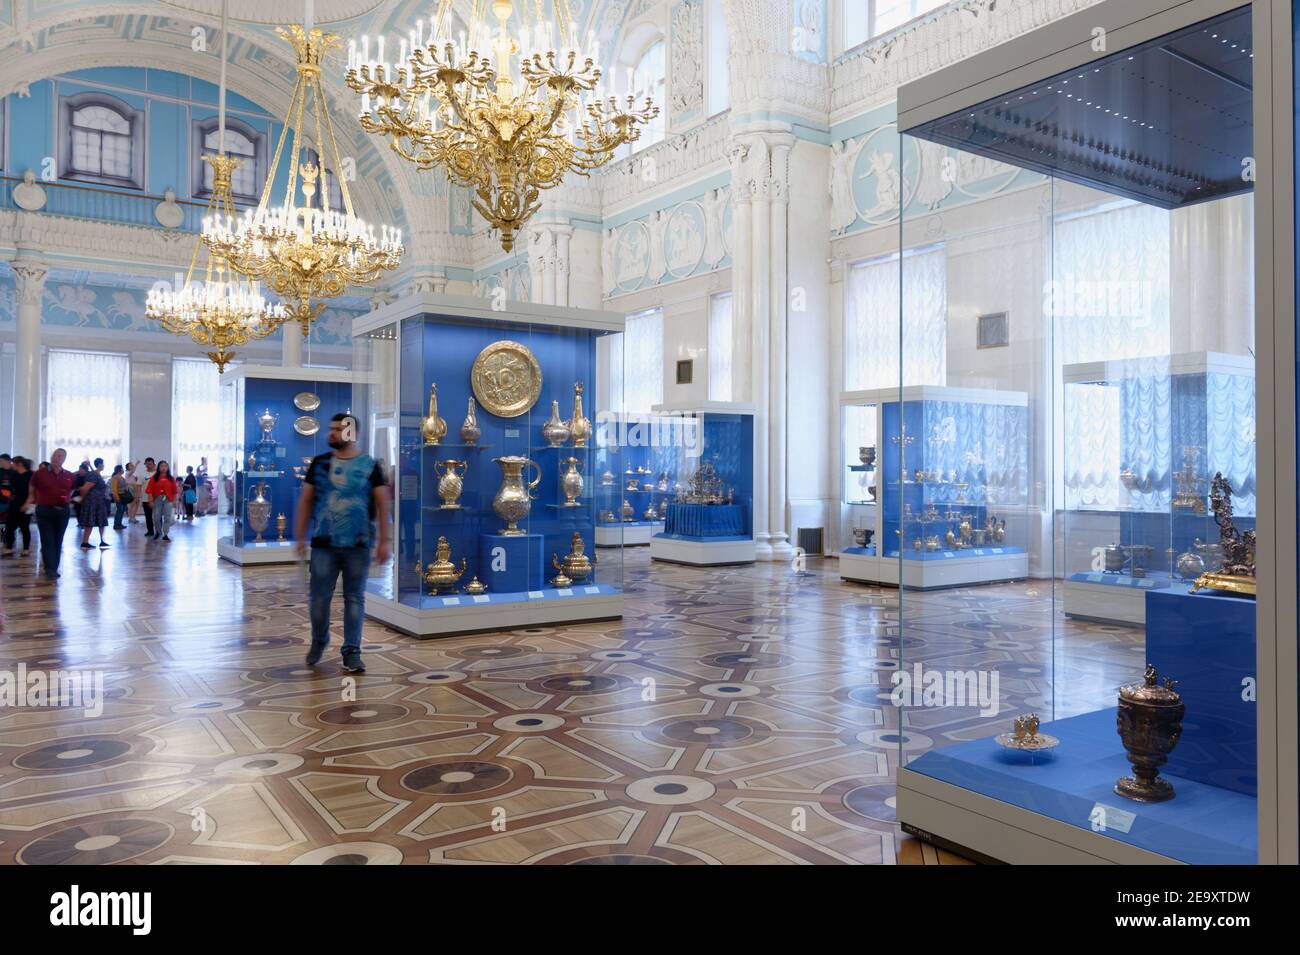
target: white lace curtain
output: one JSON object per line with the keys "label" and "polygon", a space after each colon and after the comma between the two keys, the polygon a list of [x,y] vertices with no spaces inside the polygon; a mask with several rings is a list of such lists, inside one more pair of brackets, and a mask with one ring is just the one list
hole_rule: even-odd
{"label": "white lace curtain", "polygon": [[902,384],[907,385],[943,385],[946,378],[946,319],[947,315],[946,260],[943,248],[912,251],[904,254],[901,273],[898,255],[859,264],[851,268],[846,288],[845,390],[857,390],[898,387],[900,379],[899,367],[900,284],[903,290]]}
{"label": "white lace curtain", "polygon": [[51,349],[48,354],[46,398],[46,418],[42,432],[42,454],[45,461],[59,446],[67,450],[67,467],[74,468],[84,460],[103,459],[108,474],[117,463],[126,464],[130,423],[130,364],[127,355]]}
{"label": "white lace curtain", "polygon": [[628,318],[624,332],[610,337],[610,374],[611,394],[616,397],[622,392],[624,408],[631,413],[648,413],[653,405],[663,403],[663,310],[655,309]]}
{"label": "white lace curtain", "polygon": [[708,347],[708,398],[714,401],[730,401],[732,397],[732,369],[733,341],[732,296],[729,292],[711,296],[709,308]]}
{"label": "white lace curtain", "polygon": [[[1056,401],[1055,443],[1057,488],[1067,507],[1109,509],[1120,507],[1161,510],[1168,507],[1169,439],[1169,377],[1166,356],[1170,351],[1170,214],[1144,203],[1111,202],[1060,218],[1055,223],[1050,306],[1055,315]],[[1063,365],[1112,360],[1148,359],[1125,364],[1127,383],[1063,385]],[[1127,467],[1154,490],[1138,494],[1121,487],[1119,475]],[[1144,409],[1139,420],[1120,421],[1123,409]],[[1128,402],[1120,400],[1124,388],[1151,394],[1130,393]]]}
{"label": "white lace curtain", "polygon": [[186,466],[198,467],[203,457],[207,457],[209,473],[215,476],[219,471],[228,474],[233,472],[239,451],[234,430],[229,426],[235,416],[236,388],[223,387],[216,366],[207,360],[179,359],[173,361],[172,413],[174,448],[173,471],[182,475]]}

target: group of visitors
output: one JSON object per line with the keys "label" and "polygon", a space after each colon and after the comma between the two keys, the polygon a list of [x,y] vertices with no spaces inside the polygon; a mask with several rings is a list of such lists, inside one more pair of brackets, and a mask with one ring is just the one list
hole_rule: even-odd
{"label": "group of visitors", "polygon": [[[111,513],[114,530],[126,530],[126,522],[139,523],[138,513],[143,508],[147,538],[170,542],[169,532],[180,508],[186,521],[193,521],[199,514],[215,512],[215,502],[207,474],[207,458],[202,459],[198,469],[187,467],[185,477],[175,477],[167,461],[151,458],[116,466],[106,478],[103,458],[82,462],[74,472],[65,469],[66,449],[57,449],[35,468],[27,457],[0,454],[0,520],[4,531],[0,556],[13,556],[20,536],[23,556],[31,554],[31,523],[34,516],[40,543],[42,570],[47,577],[58,577],[62,544],[68,524],[74,517],[81,532],[80,547],[87,550],[111,548],[105,534]],[[97,544],[90,541],[97,531]]]}

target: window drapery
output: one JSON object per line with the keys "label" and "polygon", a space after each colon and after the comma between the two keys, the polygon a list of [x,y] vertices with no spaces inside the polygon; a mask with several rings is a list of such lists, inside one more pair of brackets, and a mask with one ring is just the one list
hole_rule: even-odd
{"label": "window drapery", "polygon": [[610,366],[611,394],[616,396],[622,393],[625,409],[631,413],[648,413],[653,406],[663,402],[663,310],[655,309],[627,318],[624,332],[610,336]]}
{"label": "window drapery", "polygon": [[709,305],[708,349],[708,398],[713,401],[732,401],[733,326],[731,293],[721,293],[711,297]]}
{"label": "window drapery", "polygon": [[239,453],[235,432],[229,425],[235,420],[236,388],[222,387],[216,366],[205,360],[177,358],[173,362],[172,386],[173,470],[183,475],[185,466],[199,467],[202,457],[207,457],[209,474],[233,473]]}
{"label": "window drapery", "polygon": [[898,387],[900,379],[899,370],[900,283],[904,293],[903,385],[943,385],[946,377],[947,323],[946,257],[942,248],[912,251],[904,254],[901,271],[898,255],[857,264],[850,271],[846,287],[845,366],[845,390],[856,390]]}
{"label": "window drapery", "polygon": [[61,447],[67,450],[67,467],[74,468],[84,460],[103,459],[109,473],[115,464],[126,464],[130,426],[130,363],[127,355],[52,349],[48,353],[46,396],[46,418],[42,432],[42,457],[47,461],[55,449]]}

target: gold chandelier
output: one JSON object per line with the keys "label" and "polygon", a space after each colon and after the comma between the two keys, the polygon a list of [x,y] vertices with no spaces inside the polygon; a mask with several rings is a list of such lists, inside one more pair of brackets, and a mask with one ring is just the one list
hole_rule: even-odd
{"label": "gold chandelier", "polygon": [[[157,321],[169,332],[189,336],[198,344],[214,348],[206,354],[222,374],[235,353],[231,349],[268,336],[285,321],[288,314],[283,305],[269,303],[262,296],[256,284],[238,278],[219,255],[208,251],[202,282],[196,278],[197,259],[204,242],[196,240],[194,252],[183,285],[168,289],[160,285],[153,288],[146,299],[146,317]],[[232,174],[240,162],[237,158],[220,153],[201,157],[213,168],[213,187],[207,210],[208,217],[229,216],[233,213]]]}
{"label": "gold chandelier", "polygon": [[[246,210],[240,219],[215,214],[204,219],[203,238],[212,252],[226,260],[239,273],[262,280],[288,303],[288,318],[299,322],[304,336],[325,305],[320,299],[341,295],[351,284],[366,284],[399,265],[403,252],[400,230],[384,225],[377,239],[374,228],[355,215],[319,76],[323,56],[340,43],[336,35],[294,25],[287,30],[279,27],[276,32],[291,43],[296,53],[297,75],[283,129],[275,151],[272,166],[256,209]],[[303,132],[304,112],[315,112],[317,157],[324,166],[328,155],[340,188],[344,211],[329,209],[328,182],[321,167],[304,154]],[[270,196],[286,142],[291,148],[284,202],[273,206]],[[294,202],[300,188],[303,203]]]}
{"label": "gold chandelier", "polygon": [[[452,0],[441,0],[426,38],[424,20],[400,44],[397,61],[386,63],[382,36],[372,59],[369,37],[349,45],[348,85],[361,95],[360,122],[366,131],[389,137],[391,149],[421,168],[444,166],[453,182],[474,189],[473,206],[500,236],[503,249],[512,251],[517,231],[540,207],[540,191],[558,186],[569,172],[585,175],[609,162],[620,145],[638,139],[641,127],[660,113],[648,96],[639,109],[630,91],[623,102],[596,89],[602,75],[589,52],[579,49],[567,0],[554,0],[560,43],[558,51],[552,44],[551,24],[543,19],[541,0],[535,0],[533,39],[544,52],[523,53],[513,79],[512,57],[529,46],[528,25],[517,42],[506,29],[514,8],[511,0],[474,0],[471,29],[456,42],[449,37]],[[489,5],[499,24],[491,43],[493,59],[480,55],[481,11]],[[588,35],[587,51],[594,52],[594,37]]]}

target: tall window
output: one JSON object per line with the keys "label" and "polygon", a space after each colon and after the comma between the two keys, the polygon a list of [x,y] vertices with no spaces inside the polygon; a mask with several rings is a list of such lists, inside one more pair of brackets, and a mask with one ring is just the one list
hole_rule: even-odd
{"label": "tall window", "polygon": [[611,392],[615,396],[622,392],[625,409],[631,413],[648,413],[652,407],[663,402],[663,318],[661,309],[655,309],[628,317],[624,332],[610,337],[610,368]]}
{"label": "tall window", "polygon": [[234,432],[225,426],[227,422],[234,420],[235,388],[221,386],[219,373],[211,361],[179,358],[173,361],[172,391],[173,468],[183,474],[185,466],[198,467],[202,458],[207,458],[209,472],[215,475],[219,471],[228,474],[233,472],[239,451]]}
{"label": "tall window", "polygon": [[850,49],[870,39],[895,29],[924,14],[945,5],[951,0],[841,0],[841,28],[843,49]]}
{"label": "tall window", "polygon": [[[237,198],[256,203],[265,175],[264,139],[253,127],[228,117],[224,142],[225,153],[240,159],[239,164],[232,174],[232,193]],[[217,154],[221,148],[221,138],[217,120],[213,118],[195,123],[195,144],[193,162],[195,181],[194,195],[201,197],[210,195],[213,187],[212,165],[202,160],[203,154]]]}
{"label": "tall window", "polygon": [[99,94],[81,94],[62,98],[62,140],[64,144],[64,177],[142,189],[143,177],[143,113],[112,97]]}
{"label": "tall window", "polygon": [[732,401],[732,366],[733,346],[732,293],[721,293],[711,297],[709,307],[708,345],[709,355],[708,380],[708,399],[716,401]]}
{"label": "tall window", "polygon": [[713,116],[730,108],[729,34],[726,26],[724,0],[708,0],[706,25],[708,49],[707,76],[707,111],[709,116]]}
{"label": "tall window", "polygon": [[[317,192],[313,197],[312,206],[320,207],[322,185],[325,190],[329,209],[336,211],[344,211],[342,192],[336,170],[332,169],[324,169],[322,177],[317,178]],[[321,158],[315,150],[308,148],[303,150],[304,162],[310,162],[320,169],[321,165]]]}
{"label": "tall window", "polygon": [[[850,271],[846,287],[845,362],[845,390],[895,388],[899,385],[900,267],[898,255],[856,264]],[[946,377],[946,333],[947,319],[946,258],[942,247],[910,251],[904,255],[901,279],[906,307],[902,353],[904,363],[902,381],[904,385],[944,385]]]}
{"label": "tall window", "polygon": [[649,46],[642,54],[632,73],[630,91],[639,103],[649,96],[660,109],[659,116],[643,128],[639,139],[631,144],[634,151],[647,147],[662,140],[664,136],[666,108],[666,82],[665,45],[662,39]]}
{"label": "tall window", "polygon": [[101,457],[110,473],[114,465],[126,462],[130,424],[130,362],[126,355],[51,349],[48,354],[46,406],[46,423],[43,434],[42,455],[47,460],[56,447],[67,449],[69,466],[74,468],[82,461]]}
{"label": "tall window", "polygon": [[[1063,495],[1067,507],[1111,509],[1126,501],[1129,508],[1168,510],[1168,480],[1158,480],[1154,491],[1126,494],[1118,478],[1126,467],[1141,475],[1167,476],[1171,467],[1169,401],[1151,403],[1159,412],[1143,420],[1121,421],[1122,408],[1147,406],[1121,400],[1124,388],[1167,395],[1171,388],[1168,355],[1173,345],[1170,334],[1170,218],[1167,212],[1145,204],[1123,201],[1106,203],[1058,217],[1054,229],[1051,295],[1045,305],[1055,318],[1056,393],[1055,454],[1058,495]],[[1065,385],[1066,366],[1082,363],[1124,360],[1124,381]],[[1071,470],[1065,471],[1067,446]]]}

